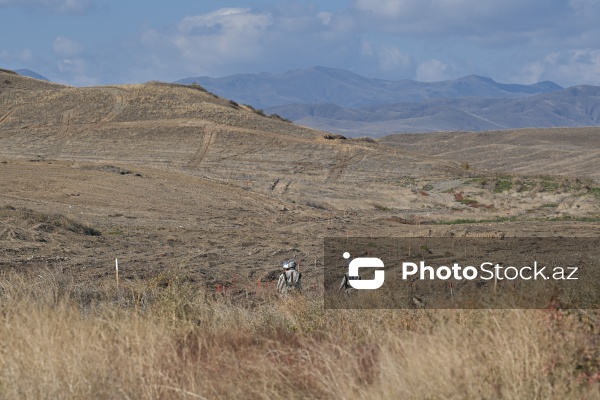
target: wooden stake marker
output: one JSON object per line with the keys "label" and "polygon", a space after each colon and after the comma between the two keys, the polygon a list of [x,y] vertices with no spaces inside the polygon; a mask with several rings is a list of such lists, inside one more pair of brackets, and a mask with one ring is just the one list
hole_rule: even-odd
{"label": "wooden stake marker", "polygon": [[116,280],[117,290],[119,287],[119,274],[118,259],[115,259],[115,266],[116,276]]}

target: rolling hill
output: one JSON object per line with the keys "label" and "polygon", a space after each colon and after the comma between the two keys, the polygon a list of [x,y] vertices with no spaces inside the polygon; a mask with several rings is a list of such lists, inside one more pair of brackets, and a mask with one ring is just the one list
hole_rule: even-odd
{"label": "rolling hill", "polygon": [[[454,228],[451,221],[511,219],[515,233],[537,230],[550,218],[596,218],[598,206],[594,193],[599,179],[599,128],[494,132],[480,135],[465,133],[393,136],[377,140],[340,140],[325,132],[302,127],[213,94],[200,86],[150,82],[145,84],[74,88],[0,71],[0,207],[5,209],[0,239],[11,251],[0,254],[0,265],[53,265],[59,252],[61,265],[76,268],[86,265],[83,276],[111,274],[106,266],[118,254],[130,268],[130,276],[153,276],[172,268],[206,286],[231,280],[231,271],[245,260],[239,276],[270,282],[279,261],[299,253],[308,260],[321,253],[323,235],[412,235],[437,233],[459,235],[488,228],[476,226]],[[102,234],[100,240],[81,233],[94,231],[77,227],[89,225]],[[489,183],[503,181],[501,192]],[[317,271],[310,270],[306,277],[317,277]],[[573,90],[573,97],[589,95]],[[456,200],[469,195],[470,203]]]}

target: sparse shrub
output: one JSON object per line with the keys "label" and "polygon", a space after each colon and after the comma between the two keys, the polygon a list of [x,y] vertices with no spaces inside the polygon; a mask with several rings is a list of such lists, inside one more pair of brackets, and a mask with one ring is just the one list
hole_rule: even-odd
{"label": "sparse shrub", "polygon": [[560,185],[557,181],[557,177],[542,177],[541,185],[544,189],[541,191],[548,192],[552,192],[557,191]]}
{"label": "sparse shrub", "polygon": [[600,197],[600,187],[595,187],[597,188],[590,188],[588,191],[588,193],[594,196],[599,197]]}
{"label": "sparse shrub", "polygon": [[284,118],[277,114],[274,114],[270,115],[270,118],[277,119],[284,122],[292,123],[292,121],[286,118]]}
{"label": "sparse shrub", "polygon": [[478,204],[478,201],[474,199],[466,198],[465,198],[460,201],[463,204],[471,206]]}
{"label": "sparse shrub", "polygon": [[17,73],[11,70],[7,70],[7,69],[0,68],[0,72],[1,72],[14,75],[18,75]]}
{"label": "sparse shrub", "polygon": [[499,193],[511,190],[511,189],[513,185],[512,178],[510,177],[506,177],[502,176],[497,178],[496,178],[494,182],[495,184],[493,190],[495,193]]}
{"label": "sparse shrub", "polygon": [[390,208],[387,207],[379,204],[373,204],[373,206],[376,210],[383,211],[391,211]]}
{"label": "sparse shrub", "polygon": [[193,89],[198,90],[203,92],[208,93],[208,90],[204,88],[204,87],[199,84],[195,82],[194,82],[187,86]]}
{"label": "sparse shrub", "polygon": [[75,233],[93,236],[100,236],[103,234],[98,229],[83,223],[74,220],[60,214],[50,214],[42,213],[27,209],[17,209],[11,206],[5,206],[0,212],[0,218],[12,217],[34,223],[41,223],[46,224],[52,227],[56,227],[63,228]]}
{"label": "sparse shrub", "polygon": [[554,208],[558,207],[559,204],[557,203],[546,203],[541,205],[542,208]]}
{"label": "sparse shrub", "polygon": [[346,140],[348,139],[344,136],[340,134],[330,134],[328,133],[323,136],[324,139],[329,140]]}
{"label": "sparse shrub", "polygon": [[319,202],[312,199],[308,200],[303,203],[308,206],[315,209],[326,210],[328,209],[325,205]]}

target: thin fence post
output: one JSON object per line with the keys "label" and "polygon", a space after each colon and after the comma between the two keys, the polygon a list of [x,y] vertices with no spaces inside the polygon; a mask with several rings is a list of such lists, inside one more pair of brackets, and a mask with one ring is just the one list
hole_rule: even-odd
{"label": "thin fence post", "polygon": [[314,260],[314,269],[315,273],[314,284],[314,289],[316,292],[317,286],[317,258],[315,255]]}
{"label": "thin fence post", "polygon": [[119,271],[118,264],[118,260],[116,257],[115,262],[116,280],[116,284],[118,290],[119,288]]}

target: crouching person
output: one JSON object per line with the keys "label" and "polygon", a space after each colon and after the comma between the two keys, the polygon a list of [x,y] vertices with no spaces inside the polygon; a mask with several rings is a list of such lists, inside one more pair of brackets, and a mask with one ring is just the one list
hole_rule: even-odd
{"label": "crouching person", "polygon": [[278,280],[277,289],[279,293],[286,295],[291,291],[295,291],[302,292],[301,281],[302,275],[297,269],[297,263],[295,259],[291,261],[283,263],[283,271]]}
{"label": "crouching person", "polygon": [[338,292],[339,292],[343,291],[348,297],[355,289],[351,286],[350,281],[353,280],[361,280],[360,276],[354,276],[350,277],[348,273],[345,273],[339,288]]}
{"label": "crouching person", "polygon": [[[339,292],[343,291],[346,295],[347,296],[349,296],[355,289],[351,286],[350,281],[353,280],[361,280],[360,276],[353,276],[351,277],[348,272],[344,274],[344,275],[338,291]],[[346,260],[349,270],[349,266],[353,258],[349,253],[347,258],[345,253],[344,257]]]}

